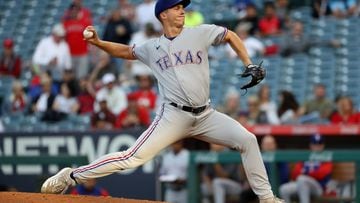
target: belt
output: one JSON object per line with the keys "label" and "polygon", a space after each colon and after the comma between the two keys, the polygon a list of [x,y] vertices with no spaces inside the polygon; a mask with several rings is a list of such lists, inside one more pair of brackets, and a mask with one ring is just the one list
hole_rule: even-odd
{"label": "belt", "polygon": [[169,104],[184,111],[189,112],[196,114],[198,114],[202,112],[206,109],[208,105],[205,105],[200,107],[192,108],[194,107],[184,106],[180,105],[173,102],[172,102]]}

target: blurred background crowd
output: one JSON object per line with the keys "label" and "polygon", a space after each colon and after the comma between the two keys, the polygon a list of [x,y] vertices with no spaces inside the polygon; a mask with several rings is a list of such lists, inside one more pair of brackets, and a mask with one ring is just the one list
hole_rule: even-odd
{"label": "blurred background crowd", "polygon": [[[151,70],[139,61],[130,61],[114,58],[83,40],[82,31],[89,25],[94,25],[102,39],[131,45],[139,44],[162,34],[161,27],[154,15],[155,0],[86,0],[47,1],[33,0],[9,0],[0,2],[0,82],[0,132],[52,132],[102,130],[117,130],[148,127],[161,101]],[[216,109],[227,114],[245,126],[261,124],[278,125],[317,124],[325,125],[340,124],[360,124],[360,68],[360,3],[354,0],[310,0],[304,1],[283,0],[192,0],[192,4],[187,8],[185,26],[195,26],[205,23],[212,23],[228,27],[236,32],[243,41],[254,64],[263,60],[268,75],[261,84],[245,93],[238,88],[247,81],[236,76],[243,71],[243,65],[228,45],[221,45],[210,49],[211,102]],[[305,162],[296,164],[291,172],[288,163],[279,163],[278,169],[281,173],[280,195],[287,200],[298,191],[313,193],[312,195],[332,194],[333,190],[326,190],[330,175],[335,169],[331,163]],[[224,194],[239,196],[242,202],[251,202],[254,198],[240,166],[215,164],[202,167],[202,187],[203,202],[224,202]],[[165,185],[165,198],[170,202],[186,202],[186,177],[189,150],[189,143],[177,142],[164,155],[160,170],[160,179]],[[95,181],[73,189],[72,194],[84,194],[108,195],[101,189],[94,189]],[[269,135],[262,138],[261,148],[263,152],[276,150],[277,144],[275,138]],[[325,144],[321,135],[313,135],[308,148],[314,151],[323,151]],[[206,146],[211,151],[220,152],[230,150],[220,146]],[[305,203],[307,196],[302,193],[297,195]],[[295,184],[306,189],[296,190]]]}
{"label": "blurred background crowd", "polygon": [[[93,25],[97,28],[102,39],[126,44],[142,43],[148,39],[162,35],[160,25],[153,14],[155,1],[151,0],[137,1],[118,0],[84,1],[79,0],[42,2],[35,0],[24,1],[13,0],[0,2],[0,13],[1,19],[0,38],[2,42],[0,63],[1,115],[1,131],[55,131],[62,130],[119,129],[137,126],[147,126],[153,117],[160,101],[156,87],[156,81],[148,68],[140,62],[124,60],[112,57],[83,40],[82,32],[86,26]],[[195,26],[204,23],[214,23],[225,26],[235,31],[243,41],[254,63],[263,60],[268,73],[267,77],[261,86],[253,89],[243,96],[238,86],[247,81],[241,80],[235,75],[243,70],[243,66],[229,46],[225,45],[211,48],[210,52],[211,64],[211,97],[213,106],[245,125],[263,124],[342,123],[360,124],[360,94],[358,90],[360,73],[359,66],[360,43],[359,6],[357,2],[352,0],[323,0],[305,1],[275,0],[271,1],[259,0],[227,0],[203,2],[199,0],[194,0],[186,13],[186,26]]]}

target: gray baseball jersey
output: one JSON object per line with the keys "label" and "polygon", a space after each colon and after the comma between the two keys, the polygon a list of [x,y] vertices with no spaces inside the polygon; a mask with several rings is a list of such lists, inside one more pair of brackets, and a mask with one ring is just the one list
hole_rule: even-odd
{"label": "gray baseball jersey", "polygon": [[133,168],[143,164],[152,158],[163,149],[176,141],[189,137],[194,137],[209,142],[224,145],[239,150],[241,153],[245,171],[254,192],[262,199],[274,197],[271,189],[259,149],[256,137],[233,119],[226,115],[216,111],[208,106],[197,113],[188,112],[169,104],[171,102],[186,106],[197,107],[208,104],[209,96],[209,73],[208,50],[209,46],[218,44],[222,42],[227,33],[227,28],[212,25],[203,25],[193,28],[184,28],[176,38],[170,40],[163,36],[149,41],[143,45],[133,47],[133,54],[140,60],[150,67],[158,80],[160,93],[164,102],[151,125],[137,140],[134,145],[125,151],[111,153],[99,158],[88,165],[74,169],[73,176],[80,182],[89,178],[96,178],[108,175],[118,171]]}
{"label": "gray baseball jersey", "polygon": [[198,27],[184,28],[182,32],[173,40],[169,40],[163,34],[160,38],[153,39],[141,46],[135,46],[133,52],[138,59],[150,67],[158,81],[160,94],[165,102],[173,102],[189,106],[201,106],[209,102],[209,72],[208,49],[210,45],[216,45],[221,43],[227,32],[226,28],[213,25],[202,25]]}

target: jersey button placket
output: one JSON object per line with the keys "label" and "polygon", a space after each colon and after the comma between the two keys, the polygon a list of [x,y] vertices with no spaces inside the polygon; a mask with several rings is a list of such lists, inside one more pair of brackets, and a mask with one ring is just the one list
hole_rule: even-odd
{"label": "jersey button placket", "polygon": [[[173,70],[178,83],[180,88],[182,91],[184,95],[183,95],[186,99],[191,105],[191,101],[186,92],[184,86],[183,88],[183,84],[186,82],[178,76],[177,71],[178,67],[175,65],[173,60],[172,59],[172,54],[174,53],[172,49],[173,43],[173,41],[169,43],[169,54],[168,52],[171,61],[172,61],[173,66]],[[175,38],[174,40],[176,40]]]}

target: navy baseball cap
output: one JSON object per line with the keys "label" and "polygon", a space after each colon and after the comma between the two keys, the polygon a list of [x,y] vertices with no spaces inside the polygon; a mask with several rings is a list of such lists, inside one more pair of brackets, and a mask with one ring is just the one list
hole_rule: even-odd
{"label": "navy baseball cap", "polygon": [[322,135],[318,134],[315,134],[311,136],[310,141],[311,144],[322,144],[324,143],[324,139]]}
{"label": "navy baseball cap", "polygon": [[191,2],[190,0],[159,0],[156,2],[155,9],[155,15],[159,20],[159,17],[160,13],[176,5],[181,4],[182,4],[185,9]]}

